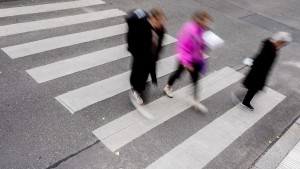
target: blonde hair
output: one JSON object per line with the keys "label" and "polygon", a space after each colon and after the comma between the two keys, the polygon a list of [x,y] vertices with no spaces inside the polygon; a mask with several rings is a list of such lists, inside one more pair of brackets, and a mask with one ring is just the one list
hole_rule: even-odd
{"label": "blonde hair", "polygon": [[193,14],[192,19],[195,20],[202,20],[207,19],[211,21],[212,21],[212,17],[208,12],[204,11],[197,11]]}
{"label": "blonde hair", "polygon": [[154,8],[150,10],[149,13],[150,17],[156,18],[157,19],[161,17],[165,17],[164,18],[166,17],[165,14],[161,8]]}

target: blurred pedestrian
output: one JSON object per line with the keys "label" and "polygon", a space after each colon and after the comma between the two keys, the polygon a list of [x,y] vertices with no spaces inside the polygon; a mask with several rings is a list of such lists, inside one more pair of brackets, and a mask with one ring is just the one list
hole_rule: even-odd
{"label": "blurred pedestrian", "polygon": [[250,103],[253,98],[258,91],[263,89],[265,85],[266,80],[274,62],[278,54],[280,49],[285,46],[289,43],[292,42],[292,38],[290,34],[286,32],[278,32],[268,39],[263,41],[262,49],[253,61],[252,64],[248,61],[251,66],[251,69],[245,79],[243,83],[244,86],[248,89],[247,93],[242,102],[242,106],[243,106],[249,110],[253,111],[255,109],[254,108]]}
{"label": "blurred pedestrian", "polygon": [[132,54],[133,58],[132,65],[132,70],[130,78],[130,82],[133,89],[132,98],[141,106],[144,102],[142,98],[141,99],[141,94],[145,89],[146,84],[149,74],[151,75],[152,82],[157,85],[156,68],[156,61],[158,60],[159,54],[162,48],[162,41],[164,36],[165,30],[165,26],[166,18],[164,12],[159,8],[154,8],[148,13],[140,9],[137,9],[128,14],[126,21],[128,25],[127,41],[128,43],[128,51]]}
{"label": "blurred pedestrian", "polygon": [[199,77],[199,72],[205,72],[205,60],[204,56],[207,48],[203,40],[203,35],[207,29],[208,30],[212,23],[212,19],[211,15],[206,12],[202,11],[196,11],[193,16],[191,20],[184,24],[180,31],[178,35],[177,49],[178,58],[179,62],[178,66],[177,71],[173,73],[169,79],[164,91],[168,97],[172,98],[173,96],[172,87],[174,83],[180,76],[185,69],[187,69],[191,76],[194,87],[194,98],[193,103],[196,109],[205,112],[207,111],[207,108],[203,105],[199,103],[199,99],[197,93],[197,85]]}

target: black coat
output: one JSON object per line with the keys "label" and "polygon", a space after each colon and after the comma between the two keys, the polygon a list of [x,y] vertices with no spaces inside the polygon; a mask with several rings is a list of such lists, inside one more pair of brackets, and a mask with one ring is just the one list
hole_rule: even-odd
{"label": "black coat", "polygon": [[159,54],[162,48],[162,43],[165,31],[164,27],[160,30],[155,30],[159,38],[158,42],[158,46],[156,51],[157,52],[153,53],[152,46],[152,30],[154,30],[148,20],[148,16],[144,18],[140,19],[133,19],[130,21],[126,21],[128,22],[129,30],[127,34],[128,51],[132,54],[133,58],[133,69],[141,69],[139,70],[132,70],[135,71],[141,72],[141,74],[146,75],[147,73],[151,73],[152,80],[156,82],[156,62],[159,58]]}
{"label": "black coat", "polygon": [[256,57],[254,60],[253,64],[250,71],[246,77],[244,81],[244,86],[249,89],[256,90],[261,90],[264,86],[268,75],[275,60],[277,55],[277,51],[275,46],[271,43],[269,39],[263,42],[263,46],[261,51]]}

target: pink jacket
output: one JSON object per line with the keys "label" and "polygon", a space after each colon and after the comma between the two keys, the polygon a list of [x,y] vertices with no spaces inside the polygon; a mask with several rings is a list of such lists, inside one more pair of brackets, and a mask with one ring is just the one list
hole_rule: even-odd
{"label": "pink jacket", "polygon": [[183,27],[181,29],[178,35],[178,40],[176,48],[176,51],[178,55],[180,62],[185,65],[190,66],[191,66],[196,63],[196,64],[200,64],[204,66],[205,61],[202,53],[205,49],[205,44],[203,43],[202,36],[203,32],[204,34],[204,29],[199,26],[198,24],[193,21],[188,21],[190,22],[185,23]]}

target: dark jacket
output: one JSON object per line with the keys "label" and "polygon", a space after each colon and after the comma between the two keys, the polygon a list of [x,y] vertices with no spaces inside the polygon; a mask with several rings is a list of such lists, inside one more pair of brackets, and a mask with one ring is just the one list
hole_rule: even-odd
{"label": "dark jacket", "polygon": [[[162,43],[165,31],[165,29],[164,28],[160,30],[155,30],[159,38],[158,42],[158,46],[156,51],[157,52],[153,53],[152,46],[152,30],[154,30],[148,20],[148,14],[146,14],[146,17],[138,18],[130,18],[130,21],[127,17],[126,19],[129,29],[126,37],[127,39],[128,46],[128,50],[132,55],[134,59],[133,64],[138,64],[143,65],[143,70],[138,70],[141,71],[146,71],[150,73],[153,81],[156,81],[156,76],[155,72],[156,66],[156,62],[159,58],[159,54],[162,48]],[[137,16],[132,16],[135,17],[139,17]]]}
{"label": "dark jacket", "polygon": [[246,77],[244,81],[244,86],[249,89],[256,90],[261,90],[264,86],[268,75],[274,62],[277,55],[277,51],[275,46],[271,43],[269,39],[263,42],[263,46],[261,51],[256,57],[254,60],[253,64],[250,71]]}

